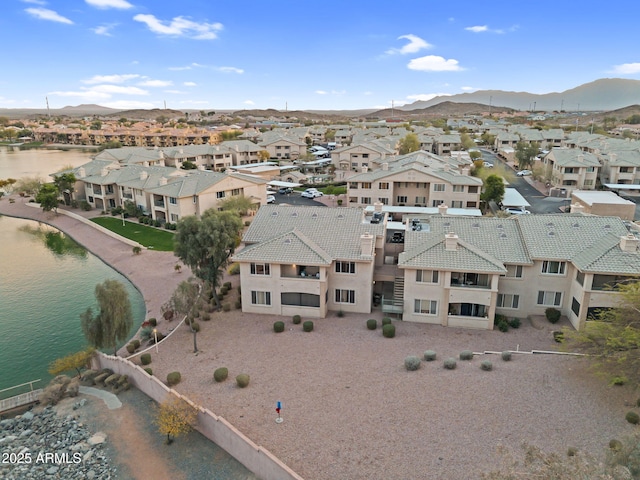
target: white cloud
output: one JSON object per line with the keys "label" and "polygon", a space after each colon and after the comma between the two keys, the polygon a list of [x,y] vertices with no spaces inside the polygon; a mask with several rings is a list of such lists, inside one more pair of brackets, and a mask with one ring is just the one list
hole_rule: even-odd
{"label": "white cloud", "polygon": [[244,105],[248,105],[252,106],[256,103],[251,100],[245,100],[243,103]]}
{"label": "white cloud", "polygon": [[96,27],[92,29],[97,35],[110,36],[111,36],[111,34],[110,30],[114,28],[116,25],[114,24],[112,25],[103,25]]}
{"label": "white cloud", "polygon": [[102,9],[116,8],[117,9],[126,9],[133,8],[133,5],[125,0],[85,0],[86,3],[97,8]]}
{"label": "white cloud", "polygon": [[218,67],[217,70],[223,73],[232,73],[243,74],[245,70],[234,67]]}
{"label": "white cloud", "polygon": [[123,75],[97,75],[86,80],[83,80],[82,83],[89,84],[114,83],[117,84],[125,83],[126,81],[141,77],[137,74],[125,74]]}
{"label": "white cloud", "polygon": [[197,23],[181,16],[173,18],[170,22],[164,22],[158,19],[154,15],[146,14],[138,14],[133,17],[133,20],[146,24],[149,29],[155,33],[162,35],[179,36],[183,36],[201,40],[209,40],[217,38],[216,32],[223,29],[223,25],[219,23]]}
{"label": "white cloud", "polygon": [[461,71],[465,68],[460,67],[457,60],[453,59],[446,59],[440,56],[431,55],[413,59],[408,63],[408,68],[412,70],[425,71]]}
{"label": "white cloud", "polygon": [[167,93],[174,94],[184,95],[182,94],[186,94],[189,93],[184,91],[178,90],[166,90],[163,92]]}
{"label": "white cloud", "polygon": [[99,92],[92,90],[83,90],[81,91],[57,91],[49,92],[48,95],[51,95],[65,97],[77,97],[86,100],[99,100],[112,98],[110,94],[103,92]]}
{"label": "white cloud", "polygon": [[341,91],[333,90],[329,91],[321,90],[316,90],[315,93],[321,95],[344,95],[347,93],[346,90],[339,90]]}
{"label": "white cloud", "polygon": [[420,101],[427,101],[439,96],[449,96],[452,94],[444,93],[432,93],[428,94],[419,94],[409,95],[407,96],[407,100],[411,102]]}
{"label": "white cloud", "polygon": [[432,46],[424,40],[417,36],[412,34],[403,35],[397,38],[400,40],[401,39],[409,40],[409,43],[408,43],[399,49],[395,48],[391,48],[385,52],[390,55],[397,54],[405,54],[416,53],[421,50],[431,48]]}
{"label": "white cloud", "polygon": [[150,102],[144,102],[132,100],[119,100],[114,102],[101,102],[100,105],[111,108],[123,110],[134,109],[152,109],[158,106]]}
{"label": "white cloud", "polygon": [[182,83],[184,84],[182,85],[189,87],[194,87],[198,85],[194,82],[187,81]]}
{"label": "white cloud", "polygon": [[461,87],[461,90],[465,92],[472,92],[478,90],[478,88],[468,86],[465,86]]}
{"label": "white cloud", "polygon": [[626,64],[615,65],[611,71],[611,73],[626,75],[636,74],[640,73],[640,63],[624,63]]}
{"label": "white cloud", "polygon": [[113,94],[140,95],[148,95],[149,92],[140,88],[132,86],[124,86],[108,84],[101,85],[97,85],[91,88],[91,90],[96,92],[103,93]]}
{"label": "white cloud", "polygon": [[60,15],[55,11],[43,8],[28,8],[24,10],[29,14],[39,19],[51,21],[68,24],[73,24],[74,22],[67,18]]}
{"label": "white cloud", "polygon": [[507,32],[512,32],[516,31],[519,27],[518,25],[514,25],[508,28],[507,30],[503,29],[492,29],[485,25],[476,25],[478,26],[465,27],[465,30],[475,33],[482,33],[487,32],[497,34],[504,34]]}
{"label": "white cloud", "polygon": [[316,90],[315,93],[321,95],[325,95],[329,92],[327,92],[323,90]]}
{"label": "white cloud", "polygon": [[478,26],[466,27],[465,30],[470,31],[476,33],[486,32],[489,30],[487,25],[481,25],[483,26]]}
{"label": "white cloud", "polygon": [[191,64],[186,66],[178,67],[169,67],[169,70],[173,71],[177,71],[190,70],[194,68],[204,67],[205,66],[194,62],[194,63]]}
{"label": "white cloud", "polygon": [[138,83],[139,86],[152,87],[167,87],[173,85],[173,81],[157,80],[145,80],[143,81]]}
{"label": "white cloud", "polygon": [[34,4],[43,6],[46,5],[47,2],[43,0],[20,0],[24,3]]}

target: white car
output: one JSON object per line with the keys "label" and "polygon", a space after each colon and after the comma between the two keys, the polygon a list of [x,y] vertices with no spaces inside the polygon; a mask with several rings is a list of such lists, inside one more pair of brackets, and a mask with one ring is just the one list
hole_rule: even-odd
{"label": "white car", "polygon": [[521,170],[516,173],[516,175],[521,177],[525,176],[529,176],[532,175],[532,171],[530,170]]}
{"label": "white car", "polygon": [[311,188],[307,189],[301,193],[301,197],[306,198],[314,198],[318,197],[323,196],[323,193],[314,188]]}
{"label": "white car", "polygon": [[267,204],[275,203],[275,196],[272,194],[268,194],[266,198]]}
{"label": "white car", "polygon": [[507,207],[504,211],[508,213],[514,215],[530,214],[532,213],[524,208],[514,207]]}
{"label": "white car", "polygon": [[492,163],[485,161],[484,160],[483,165],[486,168],[492,168],[495,166]]}

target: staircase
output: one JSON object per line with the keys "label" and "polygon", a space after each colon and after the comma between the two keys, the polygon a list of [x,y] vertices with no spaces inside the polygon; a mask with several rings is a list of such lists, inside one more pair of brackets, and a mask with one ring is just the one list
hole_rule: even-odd
{"label": "staircase", "polygon": [[399,307],[403,307],[404,301],[403,303],[404,297],[404,277],[395,277],[394,281],[393,298],[393,305]]}

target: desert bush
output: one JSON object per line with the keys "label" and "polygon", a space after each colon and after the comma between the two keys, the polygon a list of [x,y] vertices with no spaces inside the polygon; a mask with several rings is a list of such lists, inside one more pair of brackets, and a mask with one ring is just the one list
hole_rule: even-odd
{"label": "desert bush", "polygon": [[229,290],[230,289],[225,286],[224,286],[220,288],[219,293],[221,296],[225,296],[229,291]]}
{"label": "desert bush", "polygon": [[293,324],[300,324],[302,319],[301,320],[301,316],[296,314],[297,315],[293,315],[292,320]]}
{"label": "desert bush", "polygon": [[391,338],[395,337],[395,326],[391,324],[387,324],[382,326],[382,333],[385,338]]}
{"label": "desert bush", "polygon": [[227,288],[227,289],[229,292],[232,288],[232,283],[228,281],[223,283],[223,287]]}
{"label": "desert bush", "polygon": [[640,422],[640,415],[633,411],[630,411],[626,413],[625,418],[629,423],[636,425]]}
{"label": "desert bush", "polygon": [[236,382],[238,387],[243,388],[247,387],[249,385],[250,377],[248,374],[241,374],[236,377]]}
{"label": "desert bush", "polygon": [[248,227],[249,225],[250,227],[251,222],[248,220],[247,219],[244,223],[244,226]]}
{"label": "desert bush", "polygon": [[554,331],[553,334],[554,341],[557,343],[562,343],[564,340],[564,332],[560,331]]}
{"label": "desert bush", "polygon": [[211,316],[209,312],[204,312],[201,317],[203,321],[209,321],[211,320]]}
{"label": "desert bush", "polygon": [[136,349],[133,343],[130,343],[126,345],[126,349],[129,354],[133,354],[134,353]]}
{"label": "desert bush", "polygon": [[312,321],[306,321],[302,323],[303,327],[303,331],[308,332],[309,332],[313,331],[314,325]]}
{"label": "desert bush", "polygon": [[510,351],[504,351],[501,353],[501,357],[503,361],[510,361],[512,357],[512,355]]}
{"label": "desert bush", "polygon": [[450,357],[450,358],[445,359],[444,364],[443,364],[445,369],[449,369],[452,370],[456,368],[457,367],[457,363],[455,358]]}
{"label": "desert bush", "polygon": [[132,249],[132,251],[134,255],[138,255],[140,254],[142,250],[140,246],[134,246]]}
{"label": "desert bush", "polygon": [[506,323],[507,322],[507,318],[505,315],[499,314],[495,314],[494,319],[494,324],[496,324],[504,322]]}
{"label": "desert bush", "polygon": [[551,307],[545,310],[545,316],[550,323],[554,324],[558,322],[561,316],[561,312],[555,308]]}
{"label": "desert bush", "polygon": [[425,361],[432,361],[436,360],[436,352],[432,350],[426,350],[424,353],[424,357]]}
{"label": "desert bush", "polygon": [[240,299],[237,299],[234,303],[235,310],[236,309],[241,309],[242,307],[242,303]]}
{"label": "desert bush", "polygon": [[521,325],[521,320],[518,318],[513,318],[508,321],[509,328],[510,327],[516,329],[520,327]]}
{"label": "desert bush", "polygon": [[214,371],[214,373],[213,377],[215,382],[221,382],[227,379],[228,377],[228,369],[225,367],[220,367]]}
{"label": "desert bush", "polygon": [[144,371],[151,376],[153,375],[153,373],[152,368],[148,367],[146,367],[145,366]]}
{"label": "desert bush", "polygon": [[345,314],[343,310],[339,310],[337,313],[337,317],[341,318],[345,316]]}
{"label": "desert bush", "polygon": [[488,360],[485,360],[481,362],[480,368],[485,371],[491,371],[493,367],[492,364],[492,362]]}
{"label": "desert bush", "polygon": [[568,447],[567,450],[567,455],[568,457],[572,457],[576,456],[577,452],[578,452],[576,447]]}
{"label": "desert bush", "polygon": [[153,327],[144,327],[140,332],[140,336],[142,340],[149,340],[153,334]]}
{"label": "desert bush", "polygon": [[623,445],[621,441],[616,439],[612,439],[609,443],[609,448],[614,451],[620,451],[623,447]]}
{"label": "desert bush", "polygon": [[285,326],[284,322],[280,321],[276,321],[275,323],[274,321],[273,328],[274,332],[279,333],[283,332],[285,328]]}
{"label": "desert bush", "polygon": [[393,323],[392,322],[392,319],[389,317],[384,317],[381,322],[382,326]]}
{"label": "desert bush", "polygon": [[224,303],[222,306],[224,312],[229,312],[231,309],[231,304],[227,302],[228,303]]}
{"label": "desert bush", "polygon": [[406,370],[410,371],[414,371],[418,369],[419,369],[421,362],[420,358],[416,356],[407,356],[404,361],[404,363]]}
{"label": "desert bush", "polygon": [[112,386],[117,383],[121,376],[119,374],[115,373],[105,379],[104,382],[105,386]]}
{"label": "desert bush", "polygon": [[502,321],[495,324],[495,325],[498,330],[502,332],[507,332],[509,329],[509,325],[506,321]]}
{"label": "desert bush", "polygon": [[167,385],[169,386],[173,386],[178,384],[181,380],[181,374],[178,372],[172,372],[167,375]]}
{"label": "desert bush", "polygon": [[191,327],[192,331],[199,332],[200,330],[200,325],[198,322],[194,321],[191,322]]}
{"label": "desert bush", "polygon": [[174,315],[174,311],[170,309],[169,309],[163,312],[163,318],[168,321],[172,320]]}
{"label": "desert bush", "polygon": [[150,325],[153,327],[156,327],[157,325],[157,319],[154,317],[148,320]]}
{"label": "desert bush", "polygon": [[377,326],[377,320],[375,319],[369,319],[366,321],[366,325],[367,329],[372,330],[376,330]]}
{"label": "desert bush", "polygon": [[459,355],[460,360],[467,361],[469,361],[473,359],[474,355],[472,351],[466,350],[464,351],[462,351]]}
{"label": "desert bush", "polygon": [[626,384],[628,380],[626,377],[622,376],[614,376],[608,383],[612,386],[622,386]]}
{"label": "desert bush", "polygon": [[136,339],[135,339],[130,342],[134,345],[135,349],[136,349],[140,347],[140,340]]}
{"label": "desert bush", "polygon": [[140,360],[142,365],[147,365],[151,363],[151,354],[147,353],[145,353],[140,356]]}

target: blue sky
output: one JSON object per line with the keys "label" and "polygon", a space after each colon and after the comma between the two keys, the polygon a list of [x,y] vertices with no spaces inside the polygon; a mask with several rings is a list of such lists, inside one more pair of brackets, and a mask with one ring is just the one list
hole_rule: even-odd
{"label": "blue sky", "polygon": [[539,0],[535,2],[444,0],[359,1],[247,0],[235,2],[212,0],[3,0],[0,18],[0,41],[4,47],[0,89],[0,108],[44,108],[46,96],[52,108],[91,103],[117,108],[164,108],[210,110],[221,109],[314,109],[318,110],[383,108],[441,95],[489,89],[543,93],[563,91],[602,77],[640,79],[640,52],[637,37],[637,21],[640,11],[637,0],[623,0],[612,3]]}

